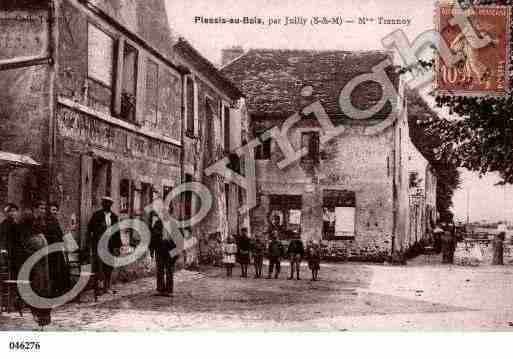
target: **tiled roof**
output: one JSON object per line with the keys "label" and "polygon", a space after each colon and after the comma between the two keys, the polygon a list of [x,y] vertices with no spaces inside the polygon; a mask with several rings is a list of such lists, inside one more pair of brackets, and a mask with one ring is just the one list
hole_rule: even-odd
{"label": "tiled roof", "polygon": [[[341,89],[352,79],[360,74],[372,72],[372,67],[391,57],[387,53],[378,51],[354,52],[336,50],[332,51],[253,49],[247,52],[242,56],[228,64],[221,70],[224,75],[230,79],[243,91],[247,98],[248,108],[253,115],[286,117],[298,111],[316,100],[320,100],[330,117],[340,119],[347,119],[339,107],[338,100]],[[366,82],[356,87],[351,96],[354,106],[364,109],[370,107],[381,99],[381,86],[374,82]],[[390,66],[386,71],[397,89],[398,76]],[[311,86],[313,90],[312,95],[307,97],[301,95],[301,90],[307,86]],[[388,104],[375,117],[382,117],[388,114],[391,108]]]}
{"label": "tiled roof", "polygon": [[234,83],[223,74],[207,59],[197,50],[183,37],[179,37],[177,42],[174,44],[174,48],[180,55],[184,56],[189,63],[193,65],[198,71],[202,73],[218,86],[226,91],[228,95],[233,99],[237,99],[244,96],[240,89],[235,86]]}

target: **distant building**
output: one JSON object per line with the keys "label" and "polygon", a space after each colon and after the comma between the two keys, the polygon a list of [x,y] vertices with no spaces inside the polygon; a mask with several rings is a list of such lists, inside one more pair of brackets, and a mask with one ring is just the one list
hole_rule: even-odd
{"label": "distant building", "polygon": [[413,143],[410,142],[408,154],[409,188],[409,212],[410,234],[409,236],[410,246],[426,239],[428,234],[434,227],[437,220],[436,197],[437,179],[433,169],[428,161],[423,156]]}
{"label": "distant building", "polygon": [[[287,50],[250,50],[245,53],[236,53],[233,48],[224,52],[222,72],[247,94],[251,135],[258,139],[269,128],[283,125],[285,120],[296,114],[298,120],[287,133],[294,150],[305,149],[305,155],[284,169],[277,167],[285,156],[274,138],[265,140],[255,151],[258,205],[251,213],[251,226],[255,235],[265,236],[274,217],[279,218],[281,231],[286,240],[296,237],[305,241],[321,241],[329,257],[368,260],[384,259],[395,252],[405,252],[424,234],[429,218],[434,217],[436,180],[425,162],[417,169],[423,186],[415,189],[416,203],[409,203],[413,195],[409,180],[409,153],[411,149],[406,109],[399,77],[390,66],[386,68],[386,75],[395,90],[383,93],[390,100],[370,118],[358,119],[348,116],[339,107],[339,92],[353,79],[359,75],[372,72],[372,68],[390,59],[389,54],[375,51],[364,52]],[[366,109],[378,103],[382,94],[379,84],[368,81],[355,87],[351,94],[352,103],[359,109]],[[326,134],[320,125],[318,116],[301,113],[318,100],[334,125],[346,127],[343,133],[324,143],[323,138]],[[386,127],[383,122],[391,112],[396,120]],[[412,208],[419,208],[418,213],[411,216]],[[418,221],[412,229],[411,219]]]}

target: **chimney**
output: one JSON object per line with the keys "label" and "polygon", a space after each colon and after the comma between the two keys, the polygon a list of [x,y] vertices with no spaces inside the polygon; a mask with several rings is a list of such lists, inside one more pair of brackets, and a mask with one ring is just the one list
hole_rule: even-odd
{"label": "chimney", "polygon": [[222,66],[224,66],[230,62],[244,54],[244,49],[240,46],[233,46],[229,48],[227,48],[222,50],[221,57]]}

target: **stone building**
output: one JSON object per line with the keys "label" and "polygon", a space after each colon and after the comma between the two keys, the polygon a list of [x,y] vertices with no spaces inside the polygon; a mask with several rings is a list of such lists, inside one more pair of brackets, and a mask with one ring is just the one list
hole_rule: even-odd
{"label": "stone building", "polygon": [[[189,69],[191,73],[185,77],[185,94],[186,100],[184,116],[184,131],[183,144],[184,152],[183,165],[185,182],[200,182],[206,185],[214,199],[213,205],[207,217],[193,229],[195,236],[200,242],[201,256],[204,261],[212,261],[220,258],[220,243],[225,240],[228,234],[238,234],[241,228],[249,228],[249,215],[240,214],[238,209],[246,203],[245,193],[240,187],[217,174],[208,175],[204,172],[210,165],[226,156],[230,158],[232,168],[244,176],[244,161],[234,154],[235,150],[248,140],[248,128],[247,113],[242,92],[236,87],[209,61],[205,58],[185,39],[181,38],[174,45],[174,49],[181,64]],[[186,208],[186,218],[197,212],[201,204],[198,197],[188,191],[185,202]]]}
{"label": "stone building", "polygon": [[[0,85],[4,90],[0,96],[0,150],[28,156],[40,165],[36,170],[21,169],[12,171],[8,177],[8,194],[0,200],[17,202],[27,209],[35,199],[55,201],[61,205],[60,220],[67,233],[72,233],[83,245],[86,225],[93,211],[99,207],[101,196],[108,195],[114,199],[114,209],[123,218],[143,218],[143,209],[155,199],[163,198],[181,183],[193,179],[209,180],[200,176],[204,164],[193,161],[189,156],[194,153],[194,139],[199,138],[208,144],[221,143],[223,138],[213,140],[211,130],[230,115],[230,124],[240,120],[239,110],[242,94],[195,50],[173,36],[169,27],[164,0],[61,0],[45,1],[26,0],[7,5],[2,1],[1,16],[17,20],[1,22]],[[190,197],[173,202],[174,215],[181,217],[189,209]],[[125,252],[131,251],[133,237],[124,232],[123,239]],[[219,207],[212,211],[212,218],[221,210],[226,221],[226,210]],[[190,131],[190,118],[201,132]],[[240,142],[240,125],[230,125],[226,132],[239,127],[238,137]],[[211,225],[211,232],[220,232],[218,223]],[[204,142],[198,149],[203,157]],[[218,194],[224,193],[224,183]],[[205,156],[212,156],[211,152],[205,151]]]}
{"label": "stone building", "polygon": [[[410,143],[405,102],[402,96],[402,85],[399,77],[392,66],[389,54],[375,51],[363,52],[288,50],[253,50],[243,53],[242,49],[234,47],[224,52],[222,72],[248,96],[247,104],[250,116],[250,133],[261,141],[261,145],[255,150],[258,205],[250,214],[254,236],[265,236],[273,219],[278,218],[281,231],[285,240],[297,237],[304,241],[320,241],[327,257],[339,259],[381,260],[395,253],[403,253],[411,246],[409,217],[408,144]],[[301,148],[303,155],[287,166],[283,166],[285,160]],[[350,99],[349,111],[341,108],[341,103]],[[377,75],[381,83],[371,80],[369,74]],[[373,109],[370,115],[360,116],[365,109]],[[283,135],[292,147],[283,144]],[[276,127],[281,131],[268,132]],[[347,93],[341,91],[349,88]]]}
{"label": "stone building", "polygon": [[[141,218],[146,205],[181,183],[182,78],[188,72],[173,59],[172,39],[163,1],[153,0],[143,2],[112,0],[87,1],[63,0],[59,1],[23,1],[2,9],[2,16],[21,19],[13,22],[2,22],[3,31],[14,48],[8,55],[10,69],[4,69],[0,76],[1,87],[10,89],[0,96],[2,111],[2,150],[13,149],[20,153],[29,155],[41,164],[41,169],[36,175],[17,178],[15,183],[21,184],[25,198],[8,198],[27,207],[36,198],[60,203],[60,221],[67,233],[72,233],[84,246],[86,225],[93,211],[99,208],[101,196],[109,195],[114,199],[114,209],[122,218]],[[123,232],[124,252],[131,251],[133,237]]]}

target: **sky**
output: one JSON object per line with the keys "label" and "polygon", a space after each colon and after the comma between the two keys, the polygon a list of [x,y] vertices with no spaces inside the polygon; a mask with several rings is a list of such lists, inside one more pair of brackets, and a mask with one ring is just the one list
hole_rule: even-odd
{"label": "sky", "polygon": [[[434,0],[394,0],[393,2],[384,0],[255,0],[248,2],[237,0],[190,0],[186,2],[175,0],[166,0],[168,15],[172,29],[176,35],[183,36],[207,58],[216,65],[220,65],[221,49],[240,45],[246,50],[253,48],[309,49],[325,50],[329,49],[346,50],[382,50],[381,38],[395,30],[402,29],[411,41],[424,31],[434,29]],[[513,222],[513,189],[510,185],[505,189],[494,185],[500,179],[493,174],[480,178],[477,174],[461,170],[463,184],[453,197],[455,218],[465,220],[467,213],[467,196],[470,192],[469,211],[471,221],[480,220],[498,221],[506,218]],[[260,17],[264,20],[264,25],[207,24],[195,23],[195,17],[213,18],[220,17]],[[285,18],[304,17],[309,20],[313,17],[324,17],[331,18],[336,16],[356,22],[340,25],[283,25]],[[409,25],[387,25],[374,23],[358,24],[358,17],[410,20]],[[268,25],[268,18],[281,18],[282,25]]]}

